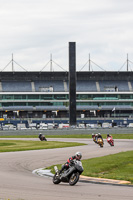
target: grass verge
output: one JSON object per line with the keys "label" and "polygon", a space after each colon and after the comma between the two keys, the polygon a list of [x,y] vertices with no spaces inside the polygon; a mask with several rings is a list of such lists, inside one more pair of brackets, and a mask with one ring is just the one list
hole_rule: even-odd
{"label": "grass verge", "polygon": [[85,145],[86,144],[81,143],[71,142],[59,142],[55,141],[57,142],[51,141],[30,141],[14,140],[1,140],[0,143],[0,152],[4,152],[21,151],[32,150],[47,149],[60,148],[69,147]]}
{"label": "grass verge", "polygon": [[[62,134],[56,135],[47,135],[43,134],[47,137],[45,138],[90,138],[88,139],[92,138],[92,135],[90,134],[74,134],[62,135],[64,134],[60,135]],[[0,138],[38,138],[38,134],[36,135],[6,135],[0,136]],[[133,134],[110,134],[112,135],[114,139],[133,139]],[[106,137],[106,134],[101,134],[105,140]]]}
{"label": "grass verge", "polygon": [[[122,180],[130,181],[133,185],[133,151],[127,151],[129,152],[116,153],[118,154],[111,155],[95,158],[84,160],[82,162],[84,169],[84,173],[83,171],[82,175],[87,176],[94,177],[111,179]],[[51,169],[51,172],[54,173],[54,166],[52,166],[47,169]],[[62,165],[57,165],[60,170],[61,166]]]}

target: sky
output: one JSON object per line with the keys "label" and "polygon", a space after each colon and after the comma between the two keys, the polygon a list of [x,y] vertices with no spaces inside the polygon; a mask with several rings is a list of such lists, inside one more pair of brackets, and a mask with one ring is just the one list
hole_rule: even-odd
{"label": "sky", "polygon": [[68,52],[69,42],[76,42],[76,71],[100,71],[104,70],[109,71],[127,71],[127,59],[128,61],[128,69],[129,71],[133,70],[133,0],[0,0],[0,71],[25,71],[68,71],[69,67],[69,63]]}

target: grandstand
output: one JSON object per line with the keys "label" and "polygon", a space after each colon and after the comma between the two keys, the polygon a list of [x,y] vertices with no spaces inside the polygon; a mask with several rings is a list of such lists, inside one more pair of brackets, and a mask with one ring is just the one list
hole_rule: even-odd
{"label": "grandstand", "polygon": [[[68,72],[0,72],[0,117],[8,119],[37,119],[41,121],[50,119],[55,120],[59,119],[60,121],[64,119],[69,120],[69,87]],[[115,118],[119,119],[124,117],[131,119],[133,118],[133,72],[126,71],[122,72],[101,72],[103,71],[96,72],[85,71],[81,72],[76,72],[77,79],[76,86],[76,113],[77,119],[82,121],[88,120],[97,118],[101,119],[110,118]]]}

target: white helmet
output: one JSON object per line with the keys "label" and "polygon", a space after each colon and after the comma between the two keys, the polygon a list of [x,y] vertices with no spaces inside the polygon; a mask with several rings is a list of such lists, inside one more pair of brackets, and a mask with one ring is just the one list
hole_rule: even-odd
{"label": "white helmet", "polygon": [[79,160],[83,157],[82,156],[81,152],[76,152],[75,155],[77,160]]}

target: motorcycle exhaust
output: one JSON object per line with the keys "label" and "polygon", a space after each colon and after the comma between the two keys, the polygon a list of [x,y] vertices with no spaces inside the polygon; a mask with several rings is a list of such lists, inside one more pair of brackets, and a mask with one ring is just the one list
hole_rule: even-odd
{"label": "motorcycle exhaust", "polygon": [[54,169],[57,174],[58,170],[57,166],[54,166]]}

